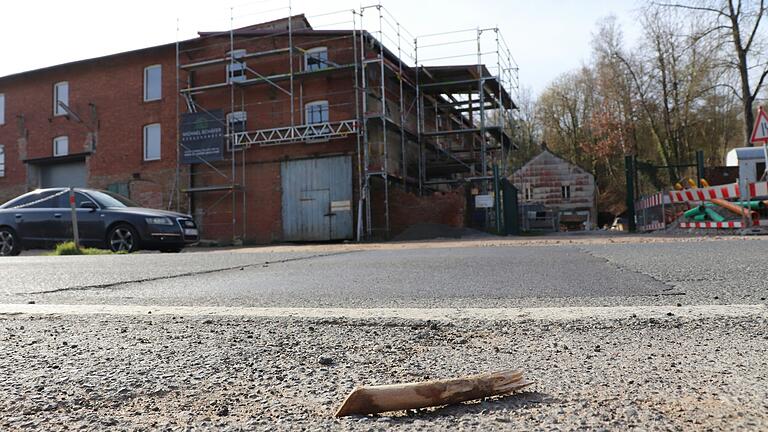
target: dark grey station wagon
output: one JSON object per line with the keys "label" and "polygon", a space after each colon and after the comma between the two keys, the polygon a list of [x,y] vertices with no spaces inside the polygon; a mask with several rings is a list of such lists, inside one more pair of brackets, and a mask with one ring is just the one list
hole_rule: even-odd
{"label": "dark grey station wagon", "polygon": [[[199,241],[197,225],[189,215],[167,211],[143,208],[123,196],[105,191],[89,189],[75,189],[75,202],[79,234],[82,245],[120,251],[131,252],[141,249],[159,250],[165,252],[180,252],[186,245]],[[67,241],[73,238],[72,218],[68,188],[51,188],[32,191],[0,205],[0,257],[17,255],[24,249],[49,246],[56,243]]]}

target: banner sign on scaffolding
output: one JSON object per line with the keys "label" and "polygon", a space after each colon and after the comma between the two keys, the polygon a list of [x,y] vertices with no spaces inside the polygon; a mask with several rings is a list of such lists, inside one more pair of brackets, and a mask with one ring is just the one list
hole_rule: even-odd
{"label": "banner sign on scaffolding", "polygon": [[224,159],[225,129],[225,117],[221,109],[204,112],[182,114],[180,131],[181,155],[181,162],[188,164],[216,161]]}

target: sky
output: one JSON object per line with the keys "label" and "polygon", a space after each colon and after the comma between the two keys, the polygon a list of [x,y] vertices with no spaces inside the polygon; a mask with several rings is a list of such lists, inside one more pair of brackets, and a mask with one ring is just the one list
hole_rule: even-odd
{"label": "sky", "polygon": [[[0,30],[0,76],[63,63],[168,43],[195,36],[197,30],[226,30],[288,15],[288,0],[234,0],[230,2],[217,0],[133,0],[129,3],[100,0],[28,0],[3,2]],[[520,84],[538,94],[557,76],[581,66],[590,57],[590,41],[597,21],[609,15],[615,15],[624,31],[626,41],[630,46],[639,36],[640,31],[635,20],[639,0],[381,0],[385,10],[384,39],[397,39],[395,27],[401,27],[402,49],[412,53],[412,37],[456,30],[498,27],[519,69]],[[360,9],[361,1],[331,0],[294,0],[290,3],[293,14],[305,13],[315,28],[352,28],[352,9]],[[429,59],[455,53],[468,54],[476,51],[472,31],[430,38],[419,38],[420,44],[467,41],[433,48],[421,48],[420,59]],[[364,13],[366,29],[378,31],[378,16],[375,8],[367,8]],[[475,63],[476,57],[461,57],[454,59],[456,63]],[[485,33],[484,39],[495,52],[495,42],[487,40],[491,33]],[[377,0],[372,0],[361,5],[377,4]],[[492,62],[484,56],[483,62]]]}

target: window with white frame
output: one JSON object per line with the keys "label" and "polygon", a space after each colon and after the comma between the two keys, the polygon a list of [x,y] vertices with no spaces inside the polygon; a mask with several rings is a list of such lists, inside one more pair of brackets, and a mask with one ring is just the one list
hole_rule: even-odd
{"label": "window with white frame", "polygon": [[305,106],[305,124],[314,124],[325,123],[329,122],[329,108],[328,101],[314,101],[316,102],[307,103]]}
{"label": "window with white frame", "polygon": [[3,125],[5,122],[5,95],[2,93],[0,93],[0,125]]}
{"label": "window with white frame", "polygon": [[230,62],[226,64],[227,78],[228,82],[243,82],[246,78],[246,65],[245,61],[246,49],[237,49],[229,52],[230,58]]}
{"label": "window with white frame", "polygon": [[59,82],[54,85],[53,100],[54,101],[53,108],[53,113],[55,116],[66,115],[67,113],[62,104],[67,106],[69,105],[68,94],[68,82]]}
{"label": "window with white frame", "polygon": [[326,47],[317,47],[305,51],[305,71],[314,71],[324,69],[328,67],[328,51]]}
{"label": "window with white frame", "polygon": [[533,189],[531,184],[524,184],[524,189],[523,187],[524,195],[524,200],[529,201],[533,199]]}
{"label": "window with white frame", "polygon": [[161,84],[162,80],[162,65],[152,65],[144,68],[144,101],[149,101],[160,100],[162,96]]}
{"label": "window with white frame", "polygon": [[161,128],[159,123],[144,125],[143,132],[143,159],[147,161],[161,160]]}
{"label": "window with white frame", "polygon": [[567,200],[571,198],[571,186],[569,185],[562,185],[561,188],[561,194],[562,198]]}
{"label": "window with white frame", "polygon": [[54,157],[65,156],[69,154],[68,147],[68,136],[60,136],[53,139],[53,153]]}
{"label": "window with white frame", "polygon": [[5,175],[5,158],[4,145],[0,145],[0,177],[4,177]]}

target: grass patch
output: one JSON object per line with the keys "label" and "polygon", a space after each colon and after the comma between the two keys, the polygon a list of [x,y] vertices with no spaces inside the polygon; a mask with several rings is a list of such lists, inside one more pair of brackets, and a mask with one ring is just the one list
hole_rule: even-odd
{"label": "grass patch", "polygon": [[519,236],[531,237],[544,236],[548,233],[541,231],[519,231]]}
{"label": "grass patch", "polygon": [[53,256],[74,255],[103,255],[112,254],[112,252],[108,250],[93,248],[88,248],[84,247],[78,248],[76,247],[73,241],[61,243],[56,245],[55,250],[47,255]]}

